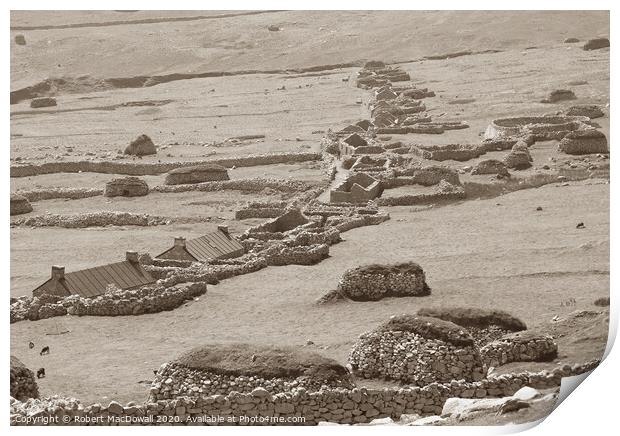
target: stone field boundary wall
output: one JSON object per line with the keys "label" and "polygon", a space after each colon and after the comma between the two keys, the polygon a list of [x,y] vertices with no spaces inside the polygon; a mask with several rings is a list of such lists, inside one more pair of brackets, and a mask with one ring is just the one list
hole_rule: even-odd
{"label": "stone field boundary wall", "polygon": [[565,365],[552,371],[528,372],[501,375],[476,382],[453,381],[443,384],[434,383],[423,387],[386,388],[382,390],[362,388],[346,389],[328,389],[314,392],[298,389],[294,392],[271,394],[264,389],[258,388],[246,394],[236,392],[195,399],[181,397],[176,399],[138,404],[131,403],[124,406],[113,400],[107,407],[99,404],[85,405],[74,399],[48,398],[42,400],[34,399],[23,402],[11,398],[10,425],[37,425],[35,417],[66,425],[116,425],[121,422],[142,425],[274,425],[278,423],[288,425],[316,425],[320,422],[331,422],[343,424],[367,423],[374,419],[388,417],[398,419],[402,414],[440,415],[447,398],[494,398],[512,395],[521,388],[527,386],[537,389],[546,389],[559,386],[563,377],[573,376],[593,370],[598,364],[598,359],[581,364]]}
{"label": "stone field boundary wall", "polygon": [[226,167],[244,167],[275,164],[283,163],[321,160],[321,153],[305,152],[294,152],[292,153],[278,153],[206,160],[201,161],[171,162],[162,163],[156,162],[120,162],[98,161],[49,162],[41,164],[12,165],[10,169],[10,177],[25,177],[43,174],[88,172],[118,174],[138,176],[143,175],[156,175],[168,172],[174,169],[183,167],[210,164],[216,164]]}

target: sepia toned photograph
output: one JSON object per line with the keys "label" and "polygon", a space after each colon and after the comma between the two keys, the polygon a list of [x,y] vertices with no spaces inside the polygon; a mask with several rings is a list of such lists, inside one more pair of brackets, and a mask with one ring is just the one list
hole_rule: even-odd
{"label": "sepia toned photograph", "polygon": [[563,381],[586,376],[600,364],[608,345],[610,310],[610,10],[65,10],[10,10],[9,78],[10,161],[4,163],[10,188],[10,303],[10,426],[501,426],[513,428],[541,421],[555,410]]}

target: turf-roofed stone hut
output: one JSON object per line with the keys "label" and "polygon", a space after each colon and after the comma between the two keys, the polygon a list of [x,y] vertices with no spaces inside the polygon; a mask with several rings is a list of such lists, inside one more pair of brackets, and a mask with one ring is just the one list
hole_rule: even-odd
{"label": "turf-roofed stone hut", "polygon": [[19,359],[14,356],[10,356],[10,396],[20,401],[25,401],[29,398],[39,398],[39,393],[37,383],[33,372],[24,365]]}
{"label": "turf-roofed stone hut", "polygon": [[10,199],[10,216],[28,213],[33,211],[33,208],[28,199],[21,195],[17,194],[11,194]]}
{"label": "turf-roofed stone hut", "polygon": [[52,266],[51,277],[44,283],[32,291],[33,297],[39,297],[45,294],[59,296],[77,295],[87,298],[91,298],[105,293],[110,285],[123,290],[135,289],[155,282],[154,278],[140,265],[137,252],[130,251],[126,252],[126,260],[92,268],[66,273],[64,266]]}
{"label": "turf-roofed stone hut", "polygon": [[214,259],[228,259],[238,257],[244,255],[244,248],[242,244],[230,234],[227,226],[218,226],[217,230],[197,238],[188,240],[182,237],[175,237],[173,246],[156,257],[158,259],[165,259],[187,261],[207,262]]}
{"label": "turf-roofed stone hut", "polygon": [[146,196],[149,192],[149,188],[147,183],[143,180],[137,177],[126,177],[122,178],[116,178],[105,184],[104,196],[111,197],[121,196],[125,197]]}
{"label": "turf-roofed stone hut", "polygon": [[444,307],[442,308],[422,308],[417,313],[418,316],[432,317],[437,318],[454,323],[467,329],[473,337],[478,346],[482,346],[503,336],[509,333],[526,330],[527,326],[523,321],[504,311],[499,310],[465,307]]}
{"label": "turf-roofed stone hut", "polygon": [[427,284],[424,272],[419,264],[412,262],[407,262],[398,264],[384,265],[375,264],[358,267],[345,272],[338,285],[337,291],[344,297],[357,301],[373,301],[388,297],[424,296],[429,295],[431,290]]}
{"label": "turf-roofed stone hut", "polygon": [[372,331],[362,334],[351,350],[349,357],[349,362],[355,374],[365,378],[379,378],[395,380],[420,386],[435,382],[444,383],[454,380],[478,381],[482,379],[486,371],[479,350],[475,345],[473,337],[464,328],[453,323],[435,318],[412,315],[392,316],[389,321]]}
{"label": "turf-roofed stone hut", "polygon": [[195,348],[183,354],[175,360],[161,366],[152,384],[150,391],[150,400],[170,399],[181,396],[202,397],[220,394],[225,395],[233,391],[242,393],[255,392],[267,395],[293,391],[298,388],[303,388],[307,391],[317,391],[323,388],[353,388],[350,375],[347,369],[334,360],[322,356],[316,353],[288,347],[278,347],[243,344],[224,344],[222,345],[207,345]]}
{"label": "turf-roofed stone hut", "polygon": [[227,169],[221,165],[215,164],[206,164],[204,165],[191,166],[178,168],[170,171],[166,177],[165,182],[167,185],[186,184],[192,184],[213,181],[222,181],[229,180]]}

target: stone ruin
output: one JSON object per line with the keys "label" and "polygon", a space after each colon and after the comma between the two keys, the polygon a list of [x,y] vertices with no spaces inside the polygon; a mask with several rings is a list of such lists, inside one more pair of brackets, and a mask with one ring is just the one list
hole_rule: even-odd
{"label": "stone ruin", "polygon": [[558,150],[565,153],[575,155],[602,153],[609,153],[609,151],[606,137],[602,132],[594,129],[589,129],[570,132],[561,140],[558,146]]}
{"label": "stone ruin", "polygon": [[498,160],[494,159],[487,159],[479,162],[471,171],[471,175],[477,175],[494,174],[500,177],[510,177],[510,174],[508,170],[506,165],[502,162]]}
{"label": "stone ruin", "polygon": [[486,152],[480,145],[470,144],[465,144],[427,145],[417,144],[411,147],[411,153],[424,158],[424,159],[440,161],[448,160],[465,161],[478,157]]}
{"label": "stone ruin", "polygon": [[590,119],[582,116],[533,116],[531,117],[516,117],[493,120],[486,130],[484,136],[485,139],[495,141],[515,141],[528,137],[528,146],[535,141],[542,140],[561,139],[571,131],[587,129]]}
{"label": "stone ruin", "polygon": [[203,165],[183,167],[172,170],[167,174],[165,181],[165,185],[190,184],[194,184],[212,181],[222,181],[229,180],[227,169],[221,165],[213,164],[207,164]]}
{"label": "stone ruin", "polygon": [[153,142],[149,136],[142,134],[137,138],[130,143],[124,150],[124,154],[138,156],[153,155],[157,153],[157,150]]}
{"label": "stone ruin", "polygon": [[103,195],[107,197],[113,197],[120,196],[127,197],[144,196],[149,193],[149,186],[145,181],[137,177],[125,177],[123,178],[117,178],[106,183]]}
{"label": "stone ruin", "polygon": [[365,173],[358,172],[350,176],[339,185],[330,191],[330,203],[365,203],[380,196],[383,189],[380,181]]}
{"label": "stone ruin", "polygon": [[376,301],[383,298],[392,297],[425,296],[430,295],[431,290],[427,284],[423,269],[417,263],[411,262],[386,265],[373,264],[359,267],[346,271],[339,282],[336,290],[331,293],[340,297],[357,301]]}
{"label": "stone ruin", "polygon": [[362,334],[351,350],[349,357],[349,363],[355,375],[365,378],[384,378],[418,386],[423,386],[433,383],[448,383],[454,380],[476,381],[483,380],[486,370],[479,351],[471,335],[463,328],[453,323],[435,318],[407,315],[392,316],[389,321],[381,325],[372,331]]}
{"label": "stone ruin", "polygon": [[10,396],[20,401],[25,401],[30,398],[39,398],[39,392],[34,373],[29,369],[15,356],[10,356]]}
{"label": "stone ruin", "polygon": [[409,74],[398,67],[391,67],[380,61],[371,61],[366,63],[362,69],[358,73],[356,84],[358,88],[369,89],[382,86],[392,82],[409,81],[410,77]]}
{"label": "stone ruin", "polygon": [[300,389],[310,392],[316,392],[323,389],[352,388],[353,384],[348,370],[334,360],[324,357],[317,353],[286,347],[277,347],[242,344],[214,344],[195,348],[183,354],[173,361],[161,366],[152,383],[150,390],[149,401],[167,400],[179,397],[208,397],[214,395],[227,395],[234,391],[238,393],[252,393],[270,396],[285,392],[294,392]]}
{"label": "stone ruin", "polygon": [[33,208],[28,199],[21,195],[12,193],[10,197],[10,216],[16,215],[25,214],[33,211]]}

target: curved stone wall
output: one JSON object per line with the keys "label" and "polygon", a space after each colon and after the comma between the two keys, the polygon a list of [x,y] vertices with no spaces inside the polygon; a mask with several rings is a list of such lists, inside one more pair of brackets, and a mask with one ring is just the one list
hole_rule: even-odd
{"label": "curved stone wall", "polygon": [[18,400],[23,401],[29,398],[39,398],[39,393],[37,383],[33,372],[24,365],[20,360],[13,356],[10,356],[10,396]]}

